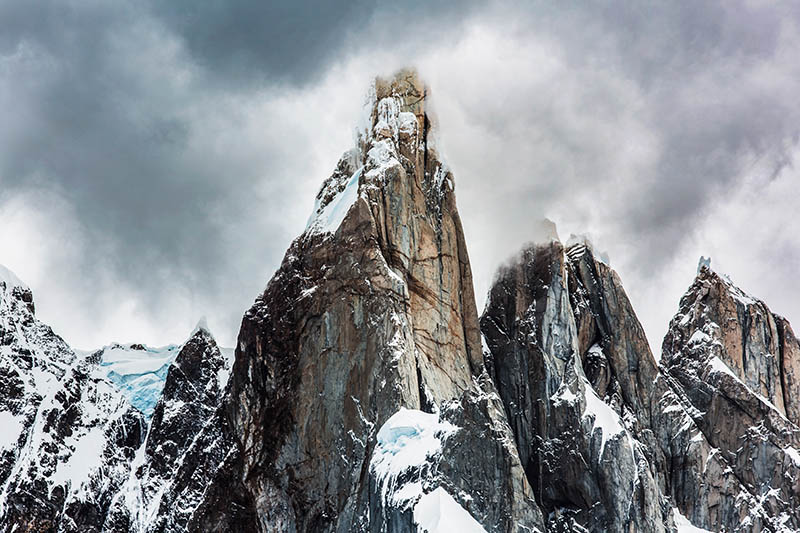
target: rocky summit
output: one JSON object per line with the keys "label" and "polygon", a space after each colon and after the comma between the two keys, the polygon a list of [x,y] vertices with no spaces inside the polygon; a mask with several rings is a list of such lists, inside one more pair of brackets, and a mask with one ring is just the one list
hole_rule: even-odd
{"label": "rocky summit", "polygon": [[10,532],[372,532],[777,532],[800,532],[800,345],[788,322],[703,263],[671,322],[657,360],[617,274],[584,236],[562,243],[553,228],[546,241],[527,244],[498,269],[481,316],[476,307],[469,256],[455,197],[455,177],[440,155],[430,90],[411,69],[373,82],[364,126],[321,187],[305,230],[294,240],[273,277],[243,316],[235,350],[222,349],[202,322],[184,343],[160,348],[114,343],[92,353],[76,352],[36,317],[32,291],[5,267],[0,270],[0,530]]}

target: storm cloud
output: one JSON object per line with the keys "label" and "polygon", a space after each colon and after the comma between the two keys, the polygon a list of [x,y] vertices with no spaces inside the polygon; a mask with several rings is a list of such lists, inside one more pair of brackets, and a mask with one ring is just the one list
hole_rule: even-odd
{"label": "storm cloud", "polygon": [[562,236],[589,232],[620,274],[655,347],[693,274],[699,254],[712,255],[714,265],[786,317],[800,321],[796,275],[800,268],[800,225],[793,214],[800,205],[794,161],[800,120],[799,12],[790,4],[750,2],[678,2],[655,5],[594,2],[590,4],[518,2],[473,3],[315,2],[236,2],[3,2],[0,6],[0,261],[33,286],[40,316],[75,345],[88,348],[113,341],[180,342],[202,314],[225,345],[233,344],[241,316],[274,271],[291,239],[302,231],[317,188],[349,145],[371,77],[415,64],[431,86],[446,157],[452,167],[480,299],[497,265],[535,234],[538,220],[546,215],[557,223]]}

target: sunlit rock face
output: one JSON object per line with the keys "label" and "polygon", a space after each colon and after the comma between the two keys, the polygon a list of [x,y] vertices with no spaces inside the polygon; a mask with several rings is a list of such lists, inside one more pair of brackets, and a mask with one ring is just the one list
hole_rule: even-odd
{"label": "sunlit rock face", "polygon": [[[234,447],[189,524],[192,528],[220,531],[246,527],[266,531],[414,531],[425,517],[414,512],[421,500],[426,510],[434,500],[425,496],[435,491],[442,506],[456,505],[489,531],[513,531],[544,526],[512,442],[485,439],[509,434],[505,413],[485,375],[469,260],[453,191],[454,178],[436,151],[428,90],[413,71],[375,81],[365,123],[354,149],[345,153],[331,177],[323,183],[305,232],[293,242],[275,276],[243,318],[229,390],[219,414],[220,440],[231,439]],[[415,464],[395,465],[392,484],[372,466],[381,427],[402,408],[438,415],[455,428],[452,434],[438,436],[442,444],[416,457]],[[481,468],[474,467],[474,454],[463,447],[464,440],[481,444]]]}

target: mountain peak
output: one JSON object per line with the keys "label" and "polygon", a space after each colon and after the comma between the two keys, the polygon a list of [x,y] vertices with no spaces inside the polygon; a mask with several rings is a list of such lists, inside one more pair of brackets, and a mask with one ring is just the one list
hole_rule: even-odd
{"label": "mountain peak", "polygon": [[26,290],[29,290],[29,288],[16,274],[6,267],[0,263],[0,283],[5,283],[7,291],[15,287],[19,287]]}
{"label": "mountain peak", "polygon": [[706,257],[701,255],[698,261],[697,270],[697,274],[699,275],[703,268],[711,269],[711,257]]}
{"label": "mountain peak", "polygon": [[360,198],[371,204],[378,200],[380,194],[390,194],[390,189],[397,189],[396,194],[413,197],[409,190],[415,187],[424,193],[416,207],[436,219],[444,211],[450,210],[454,200],[450,194],[455,186],[452,173],[439,155],[433,134],[433,122],[430,116],[429,91],[414,70],[404,68],[388,78],[376,78],[370,90],[365,120],[357,130],[356,146],[343,154],[332,175],[325,180],[317,195],[315,205],[305,230],[306,235],[335,234]]}
{"label": "mountain peak", "polygon": [[800,421],[800,406],[797,401],[797,376],[800,371],[800,352],[788,322],[773,313],[763,301],[747,293],[733,283],[729,277],[710,269],[707,264],[702,264],[698,275],[681,300],[678,314],[672,319],[668,333],[664,340],[662,362],[666,366],[681,366],[688,356],[711,368],[728,372],[755,397],[765,400],[765,404],[796,424]]}
{"label": "mountain peak", "polygon": [[190,334],[189,337],[190,338],[194,337],[199,332],[203,331],[209,335],[212,335],[208,325],[206,316],[204,314],[198,321],[195,327]]}
{"label": "mountain peak", "polygon": [[31,314],[35,314],[35,308],[31,289],[18,277],[8,268],[0,264],[0,302],[3,298],[3,294],[7,294],[9,300],[15,300],[22,303]]}
{"label": "mountain peak", "polygon": [[377,76],[374,82],[376,99],[379,100],[386,97],[393,96],[398,96],[409,99],[409,102],[422,99],[424,98],[427,92],[427,87],[419,75],[418,71],[412,67],[405,67],[397,71],[388,77]]}
{"label": "mountain peak", "polygon": [[433,126],[429,113],[426,99],[430,92],[415,69],[407,68],[397,71],[387,78],[376,77],[371,88],[368,106],[369,114],[366,131],[361,132],[358,145],[363,155],[367,156],[374,143],[386,139],[393,139],[397,145],[400,141],[410,141],[413,146],[418,139],[425,148],[427,136]]}

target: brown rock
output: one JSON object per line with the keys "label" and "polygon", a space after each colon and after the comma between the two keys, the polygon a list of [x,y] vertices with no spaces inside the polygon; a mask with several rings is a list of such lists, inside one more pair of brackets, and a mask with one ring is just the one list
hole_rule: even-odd
{"label": "brown rock", "polygon": [[[309,228],[292,245],[278,271],[243,319],[231,382],[220,422],[238,444],[191,522],[201,530],[256,529],[266,531],[415,531],[411,509],[395,507],[379,490],[369,466],[378,428],[401,407],[432,412],[448,407],[446,416],[460,424],[465,435],[484,427],[508,428],[503,410],[467,408],[480,398],[493,393],[490,381],[478,386],[483,360],[469,261],[453,191],[453,177],[434,150],[427,89],[411,71],[375,83],[370,132],[362,136],[357,149],[344,154],[334,174],[322,186]],[[489,468],[468,476],[472,457],[448,446],[443,447],[450,469],[422,468],[424,492],[443,486],[489,530],[511,532],[523,527],[543,523],[513,447],[488,447],[483,458]],[[242,508],[231,514],[232,501]]]}

